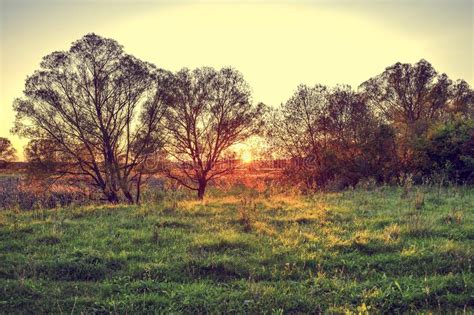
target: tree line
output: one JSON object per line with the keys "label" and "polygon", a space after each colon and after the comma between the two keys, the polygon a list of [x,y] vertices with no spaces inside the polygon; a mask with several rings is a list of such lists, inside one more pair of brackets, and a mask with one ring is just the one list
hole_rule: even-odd
{"label": "tree line", "polygon": [[440,74],[424,59],[413,65],[397,63],[385,69],[383,73],[362,83],[357,92],[344,85],[333,88],[317,85],[312,87],[301,85],[290,99],[276,110],[273,119],[274,123],[268,134],[275,150],[281,150],[283,155],[298,159],[311,158],[313,168],[309,172],[307,164],[297,164],[287,172],[288,178],[304,184],[306,188],[330,186],[340,188],[355,185],[362,179],[372,178],[378,182],[389,182],[398,180],[402,176],[412,175],[414,182],[430,181],[435,175],[439,179],[471,184],[474,179],[474,92],[464,80],[453,82],[444,74]]}
{"label": "tree line", "polygon": [[473,182],[474,154],[473,91],[465,81],[451,81],[445,74],[438,74],[427,61],[422,60],[414,65],[398,63],[388,68],[381,74],[363,83],[357,91],[342,85],[334,88],[300,85],[290,99],[277,109],[252,101],[250,88],[240,72],[232,68],[214,69],[209,67],[173,72],[162,69],[125,53],[122,46],[114,40],[89,34],[74,43],[68,51],[54,52],[44,57],[39,69],[26,79],[24,96],[14,101],[16,116],[13,133],[31,140],[24,150],[31,169],[49,176],[71,175],[83,179],[98,190],[110,203],[125,200],[130,203],[139,202],[141,186],[147,161],[153,153],[160,152],[180,166],[163,170],[164,174],[183,186],[196,191],[199,198],[203,198],[208,183],[231,172],[231,168],[217,167],[222,160],[233,156],[233,146],[255,135],[264,137],[272,150],[272,157],[311,160],[311,166],[293,167],[285,170],[286,178],[310,189],[317,189],[335,185],[341,188],[352,185],[363,179],[372,178],[381,182],[388,182],[405,173],[414,174],[420,178],[442,173],[452,181]]}

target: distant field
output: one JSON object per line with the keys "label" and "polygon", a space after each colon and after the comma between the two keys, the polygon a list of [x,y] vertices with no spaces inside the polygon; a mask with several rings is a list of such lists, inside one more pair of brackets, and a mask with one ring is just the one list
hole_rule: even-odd
{"label": "distant field", "polygon": [[48,210],[16,211],[0,211],[0,311],[7,313],[139,313],[162,312],[288,313],[351,312],[362,313],[440,311],[472,312],[474,308],[474,274],[472,268],[474,241],[474,188],[458,187],[436,188],[416,187],[407,192],[398,187],[383,187],[370,190],[351,190],[340,193],[323,193],[307,196],[257,193],[246,190],[223,193],[213,191],[203,203],[169,194],[160,202],[138,206],[91,206]]}

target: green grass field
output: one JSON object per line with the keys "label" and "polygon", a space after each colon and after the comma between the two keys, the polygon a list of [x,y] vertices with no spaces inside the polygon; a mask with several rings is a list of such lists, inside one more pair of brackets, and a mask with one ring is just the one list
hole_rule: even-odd
{"label": "green grass field", "polygon": [[247,191],[227,193],[212,192],[204,202],[168,196],[161,202],[139,206],[95,206],[23,212],[0,211],[0,309],[2,313],[148,313],[152,312],[271,313],[327,313],[434,312],[472,312],[474,308],[474,275],[472,268],[474,237],[474,189],[463,187],[435,188],[415,187],[406,195],[397,187],[383,187],[372,190],[352,190],[339,193],[322,193],[311,196],[257,194]]}

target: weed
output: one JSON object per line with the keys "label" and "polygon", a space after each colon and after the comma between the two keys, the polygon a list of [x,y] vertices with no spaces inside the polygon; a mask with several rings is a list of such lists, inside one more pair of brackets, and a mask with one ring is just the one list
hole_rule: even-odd
{"label": "weed", "polygon": [[428,236],[431,234],[433,225],[432,221],[426,218],[420,213],[415,213],[409,217],[406,226],[406,230],[408,235],[416,237],[423,237]]}
{"label": "weed", "polygon": [[461,224],[463,220],[464,216],[464,212],[453,207],[449,212],[443,219],[444,223],[449,224]]}
{"label": "weed", "polygon": [[366,246],[369,241],[369,234],[367,230],[363,230],[361,231],[357,231],[354,236],[353,241],[356,246]]}
{"label": "weed", "polygon": [[249,197],[245,197],[241,199],[241,201],[239,207],[237,208],[239,217],[238,220],[239,222],[242,226],[244,231],[247,232],[251,231],[254,223],[256,219],[257,210],[257,206],[253,198]]}
{"label": "weed", "polygon": [[400,234],[400,226],[397,224],[391,224],[384,229],[383,234],[384,240],[387,242],[395,242],[399,240]]}
{"label": "weed", "polygon": [[161,227],[160,223],[155,223],[153,226],[152,236],[152,240],[154,243],[158,243],[160,240],[161,239],[160,234]]}
{"label": "weed", "polygon": [[425,205],[425,194],[423,193],[424,192],[418,191],[415,196],[413,203],[416,210],[422,210]]}
{"label": "weed", "polygon": [[400,176],[399,181],[400,185],[402,189],[401,196],[401,198],[408,198],[412,190],[414,183],[412,174],[404,174]]}

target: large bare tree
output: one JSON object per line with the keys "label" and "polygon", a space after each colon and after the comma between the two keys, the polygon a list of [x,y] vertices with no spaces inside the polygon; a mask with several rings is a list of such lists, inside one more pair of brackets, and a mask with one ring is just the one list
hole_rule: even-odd
{"label": "large bare tree", "polygon": [[222,160],[229,157],[231,147],[257,133],[261,127],[261,122],[260,118],[264,110],[263,104],[253,105],[251,101],[251,95],[249,87],[240,73],[230,68],[224,68],[218,71],[212,68],[205,67],[192,71],[184,69],[174,74],[168,82],[166,92],[157,96],[158,100],[154,104],[168,104],[164,127],[167,133],[165,148],[167,153],[174,162],[166,171],[168,176],[174,179],[187,188],[197,191],[197,197],[203,199],[208,182],[231,171],[233,163],[226,163]]}
{"label": "large bare tree", "polygon": [[117,202],[122,198],[131,203],[138,200],[133,195],[133,183],[136,183],[137,170],[147,157],[145,153],[154,151],[161,142],[149,140],[157,133],[158,124],[162,116],[162,108],[155,106],[154,111],[143,113],[140,124],[136,123],[140,108],[143,103],[152,102],[155,88],[155,78],[161,74],[151,65],[125,53],[122,47],[116,41],[93,34],[89,34],[73,43],[69,51],[54,52],[43,58],[40,69],[27,78],[23,97],[14,103],[14,109],[17,113],[15,125],[13,131],[17,134],[31,139],[42,140],[54,146],[56,152],[65,159],[69,166],[64,174],[72,174],[89,179],[91,183],[102,191],[108,201]]}

